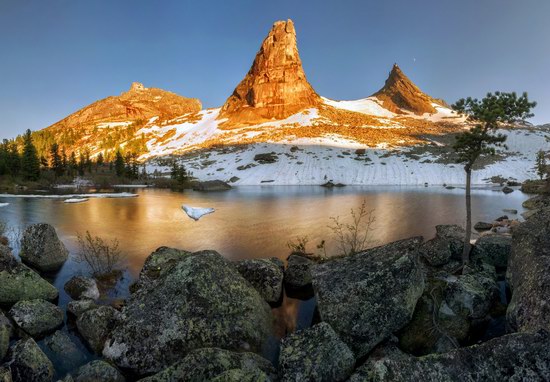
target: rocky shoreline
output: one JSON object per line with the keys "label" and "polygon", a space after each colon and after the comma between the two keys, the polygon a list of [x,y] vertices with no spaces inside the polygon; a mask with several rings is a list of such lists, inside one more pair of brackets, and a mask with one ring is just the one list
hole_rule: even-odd
{"label": "rocky shoreline", "polygon": [[[28,227],[22,236],[20,263],[6,245],[0,244],[0,381],[52,381],[58,377],[65,381],[342,381],[545,381],[550,379],[550,198],[541,195],[524,203],[530,209],[523,223],[497,218],[473,245],[470,264],[462,269],[460,261],[465,231],[459,226],[437,226],[435,238],[412,237],[341,258],[318,259],[301,253],[292,253],[285,264],[277,258],[230,261],[214,251],[191,252],[162,246],[147,258],[136,282],[130,287],[130,298],[116,306],[102,304],[95,279],[76,275],[63,286],[72,300],[64,313],[57,305],[58,290],[42,277],[61,266],[69,254],[52,226],[39,224]],[[274,364],[261,356],[273,336],[274,318],[270,307],[280,303],[284,293],[305,299],[315,296],[317,314],[309,328],[290,333],[280,340],[278,359]],[[95,356],[91,363],[73,337],[77,336]]]}

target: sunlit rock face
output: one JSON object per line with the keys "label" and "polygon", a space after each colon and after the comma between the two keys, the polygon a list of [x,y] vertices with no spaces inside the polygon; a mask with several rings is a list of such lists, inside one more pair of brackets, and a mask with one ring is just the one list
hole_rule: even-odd
{"label": "sunlit rock face", "polygon": [[297,46],[296,33],[293,21],[276,21],[257,54],[251,68],[245,77],[235,89],[222,108],[219,118],[228,118],[232,125],[247,125],[274,119],[284,119],[302,110],[316,106],[320,103],[320,99],[307,80],[302,65]]}
{"label": "sunlit rock face", "polygon": [[438,104],[442,106],[446,106],[445,102],[431,97],[421,91],[401,70],[395,63],[385,83],[384,87],[372,95],[380,101],[383,107],[395,113],[411,112],[420,115],[427,113],[431,114],[437,112],[433,104]]}

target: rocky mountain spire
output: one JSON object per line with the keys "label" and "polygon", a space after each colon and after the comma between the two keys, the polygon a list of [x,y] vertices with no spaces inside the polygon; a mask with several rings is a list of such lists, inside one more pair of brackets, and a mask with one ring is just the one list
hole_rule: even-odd
{"label": "rocky mountain spire", "polygon": [[276,21],[257,54],[251,68],[245,77],[235,89],[223,106],[219,118],[228,118],[231,124],[244,125],[262,122],[273,119],[283,119],[302,110],[319,105],[320,98],[307,81],[298,52],[295,29],[292,21]]}
{"label": "rocky mountain spire", "polygon": [[444,102],[433,98],[421,91],[401,70],[397,64],[394,64],[392,69],[385,83],[384,87],[372,95],[381,101],[384,108],[396,113],[403,113],[403,111],[409,111],[419,115],[426,113],[435,113],[436,109],[434,108],[433,103],[440,104],[444,106]]}

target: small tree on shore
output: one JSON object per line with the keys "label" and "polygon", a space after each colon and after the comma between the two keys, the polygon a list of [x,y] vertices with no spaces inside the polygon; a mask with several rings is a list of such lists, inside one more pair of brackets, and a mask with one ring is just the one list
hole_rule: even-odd
{"label": "small tree on shore", "polygon": [[548,171],[545,153],[542,149],[537,152],[536,161],[536,167],[535,167],[537,174],[540,178],[540,180],[543,180],[546,175],[547,175]]}
{"label": "small tree on shore", "polygon": [[21,158],[21,174],[25,180],[35,181],[39,179],[40,175],[40,160],[38,156],[36,148],[33,143],[32,134],[30,130],[27,130],[23,137],[23,150]]}
{"label": "small tree on shore", "polygon": [[466,173],[466,234],[462,258],[464,265],[469,262],[470,245],[472,224],[471,207],[471,177],[474,165],[481,155],[495,155],[496,147],[503,146],[507,136],[496,132],[502,124],[513,124],[519,121],[532,117],[531,109],[536,106],[536,102],[530,102],[526,93],[519,97],[514,93],[507,93],[495,92],[494,94],[489,93],[481,100],[471,98],[461,99],[453,105],[453,109],[467,117],[469,121],[475,123],[474,127],[456,136],[456,141],[453,147],[458,156],[458,162],[464,164],[464,169]]}

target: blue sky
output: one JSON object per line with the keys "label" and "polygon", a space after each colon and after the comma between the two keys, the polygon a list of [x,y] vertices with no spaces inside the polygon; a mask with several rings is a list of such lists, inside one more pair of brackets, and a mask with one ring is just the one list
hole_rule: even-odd
{"label": "blue sky", "polygon": [[533,123],[550,122],[550,0],[470,0],[300,1],[208,1],[0,0],[0,138],[12,137],[28,128],[35,130],[46,127],[93,101],[126,91],[133,80],[175,92],[184,96],[200,98],[205,107],[220,106],[249,69],[255,54],[274,21],[290,18],[295,22],[300,53],[308,79],[319,94],[335,99],[354,99],[366,97],[381,87],[393,63],[397,62],[408,76],[428,94],[453,102],[466,95],[479,97],[492,90],[527,92],[538,102]]}

